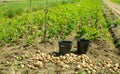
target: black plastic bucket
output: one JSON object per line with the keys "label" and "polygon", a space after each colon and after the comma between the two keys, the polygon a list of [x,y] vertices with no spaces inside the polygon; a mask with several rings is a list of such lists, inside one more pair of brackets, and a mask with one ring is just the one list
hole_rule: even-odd
{"label": "black plastic bucket", "polygon": [[77,53],[80,54],[86,54],[87,53],[90,42],[90,40],[82,39],[78,39],[77,42]]}
{"label": "black plastic bucket", "polygon": [[59,53],[63,55],[67,53],[70,53],[72,46],[72,41],[61,41],[57,42],[59,43]]}

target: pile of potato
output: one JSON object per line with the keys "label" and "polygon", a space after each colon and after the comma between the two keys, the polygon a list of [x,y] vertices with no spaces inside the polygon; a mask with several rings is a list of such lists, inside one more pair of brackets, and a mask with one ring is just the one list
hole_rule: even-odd
{"label": "pile of potato", "polygon": [[70,67],[70,64],[78,64],[73,66],[75,66],[74,70],[75,68],[75,71],[80,71],[81,69],[85,71],[90,74],[92,74],[90,73],[94,74],[98,73],[98,69],[100,67],[102,68],[100,69],[99,70],[102,70],[109,69],[109,70],[114,72],[115,73],[120,73],[120,65],[119,63],[113,64],[111,59],[105,60],[107,61],[100,62],[96,64],[93,64],[92,60],[86,55],[85,54],[79,55],[74,54],[72,53],[58,56],[54,56],[49,54],[38,52],[40,53],[38,53],[34,55],[30,58],[29,58],[27,62],[28,62],[27,64],[23,64],[19,65],[21,66],[21,68],[27,67],[31,69],[37,69],[44,68],[46,63],[52,63],[60,67],[62,70],[73,69],[71,65]]}

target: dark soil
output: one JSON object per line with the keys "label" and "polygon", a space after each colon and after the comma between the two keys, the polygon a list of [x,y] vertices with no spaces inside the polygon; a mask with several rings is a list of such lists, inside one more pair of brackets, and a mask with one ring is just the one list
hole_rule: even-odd
{"label": "dark soil", "polygon": [[[26,65],[24,66],[20,66],[23,64],[31,64],[31,66],[34,62],[35,61],[31,62],[28,62],[28,60],[38,53],[41,54],[41,53],[45,53],[49,55],[55,56],[58,52],[58,47],[57,42],[52,43],[57,45],[54,45],[54,46],[48,43],[44,46],[43,44],[39,44],[33,45],[26,47],[20,47],[16,46],[8,47],[2,47],[0,51],[1,51],[0,56],[1,60],[0,61],[0,74],[72,74],[85,70],[81,68],[82,69],[76,70],[76,68],[78,64],[78,63],[82,63],[79,61],[79,62],[69,63],[70,68],[68,69],[63,70],[60,66],[55,64],[51,62],[49,62],[45,63],[44,67],[36,69],[27,67]],[[100,69],[98,65],[100,63],[105,63],[103,62],[109,59],[113,60],[112,61],[112,64],[115,64],[120,62],[120,58],[119,58],[120,56],[118,55],[118,51],[111,42],[101,39],[97,39],[93,41],[90,44],[89,50],[86,55],[87,56],[88,56],[91,61],[92,59],[92,64],[93,64],[97,67],[99,68],[95,70],[98,71],[95,73],[97,74],[97,73],[108,74],[109,70],[108,70]],[[76,45],[76,41],[74,41],[74,45],[75,44],[72,49],[72,51],[75,51],[77,49],[75,45]],[[78,55],[72,52],[70,52],[78,56],[82,56],[83,55]],[[101,70],[104,70],[104,73],[101,72],[103,71]],[[113,73],[118,73],[116,72],[110,72]]]}

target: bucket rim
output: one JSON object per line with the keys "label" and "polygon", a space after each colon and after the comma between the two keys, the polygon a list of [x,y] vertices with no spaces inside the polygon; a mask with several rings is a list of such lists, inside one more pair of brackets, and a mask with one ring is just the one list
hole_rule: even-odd
{"label": "bucket rim", "polygon": [[82,38],[78,38],[77,41],[83,41],[90,42],[90,40]]}
{"label": "bucket rim", "polygon": [[57,42],[61,43],[72,43],[72,41],[66,40],[61,40]]}

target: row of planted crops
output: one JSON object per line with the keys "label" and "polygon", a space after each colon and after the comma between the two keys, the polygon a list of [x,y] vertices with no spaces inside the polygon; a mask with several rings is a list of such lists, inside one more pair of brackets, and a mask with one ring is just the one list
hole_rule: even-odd
{"label": "row of planted crops", "polygon": [[[79,0],[73,3],[63,4],[58,5],[55,7],[49,7],[48,10],[48,15],[47,20],[48,18],[47,31],[47,38],[48,40],[53,39],[56,37],[60,38],[58,39],[63,39],[70,35],[73,30],[74,30],[77,32],[77,36],[75,37],[81,37],[92,40],[93,39],[103,37],[106,39],[111,40],[110,35],[108,31],[108,27],[111,25],[109,23],[108,25],[103,14],[101,4],[101,0]],[[20,16],[15,17],[11,19],[9,18],[0,20],[0,44],[2,45],[14,43],[25,43],[30,44],[34,42],[36,40],[41,38],[39,37],[43,37],[44,31],[44,19],[45,17],[44,10],[40,10],[35,12],[29,13],[24,13]]]}
{"label": "row of planted crops", "polygon": [[[33,12],[37,11],[38,10],[43,9],[45,6],[45,1],[47,0],[34,0],[30,1],[30,0],[16,1],[6,1],[2,0],[4,1],[0,1],[0,19],[3,18],[13,18],[15,16],[20,15],[24,13],[28,13],[32,11]],[[67,0],[57,0],[59,1],[55,0],[50,0],[49,2],[48,0],[48,5],[49,7],[53,7],[57,5],[58,4],[64,4],[68,3]],[[69,2],[74,2],[72,0]]]}

